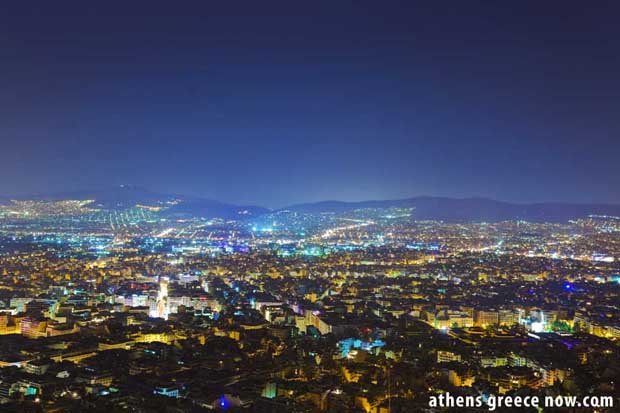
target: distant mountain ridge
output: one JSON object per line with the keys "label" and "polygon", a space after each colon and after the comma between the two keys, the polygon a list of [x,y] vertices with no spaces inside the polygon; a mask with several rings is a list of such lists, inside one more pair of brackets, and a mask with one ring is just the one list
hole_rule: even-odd
{"label": "distant mountain ridge", "polygon": [[19,197],[15,199],[32,199],[48,201],[71,200],[93,200],[100,206],[111,209],[129,207],[139,204],[149,204],[164,201],[169,201],[175,199],[176,195],[157,193],[141,187],[130,185],[121,185],[113,187],[101,189],[94,189],[43,194],[39,194]]}
{"label": "distant mountain ridge", "polygon": [[124,209],[133,207],[137,205],[158,206],[164,203],[176,200],[181,202],[170,205],[161,213],[167,216],[182,217],[205,216],[203,217],[237,218],[241,216],[253,216],[260,215],[269,211],[268,209],[256,206],[235,205],[205,198],[171,194],[165,194],[154,192],[144,188],[132,185],[122,185],[114,187],[102,189],[75,191],[15,197],[10,199],[51,201],[68,200],[93,200],[92,206],[104,209]]}
{"label": "distant mountain ridge", "polygon": [[413,218],[417,220],[438,220],[450,222],[496,222],[508,220],[524,220],[534,222],[565,222],[571,219],[582,218],[591,215],[607,215],[620,216],[620,205],[596,204],[548,203],[516,204],[484,198],[457,198],[423,196],[397,200],[378,200],[354,202],[327,201],[294,205],[284,209],[292,211],[310,213],[333,212],[344,212],[366,208],[414,208]]}
{"label": "distant mountain ridge", "polygon": [[[411,198],[392,200],[374,200],[354,202],[338,201],[326,201],[298,204],[276,210],[281,211],[286,210],[305,213],[345,212],[368,208],[413,208],[413,220],[437,220],[449,222],[495,222],[509,220],[524,220],[534,222],[565,222],[571,219],[585,218],[589,215],[603,215],[620,216],[620,205],[604,204],[581,204],[556,202],[542,203],[518,204],[477,197],[459,198],[420,196]],[[122,185],[110,188],[15,197],[0,196],[0,204],[7,204],[11,199],[56,201],[69,199],[80,200],[93,200],[93,206],[105,209],[122,209],[140,205],[154,206],[176,200],[181,201],[175,204],[168,204],[162,215],[173,217],[218,217],[228,219],[257,216],[272,212],[270,209],[252,205],[236,205],[200,197],[159,193],[131,185]]]}

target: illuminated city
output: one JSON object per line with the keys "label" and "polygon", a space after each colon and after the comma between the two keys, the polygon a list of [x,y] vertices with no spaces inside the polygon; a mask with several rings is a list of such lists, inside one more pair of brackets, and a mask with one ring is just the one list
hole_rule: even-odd
{"label": "illuminated city", "polygon": [[3,50],[0,93],[0,412],[65,413],[91,412],[426,413],[482,412],[571,413],[620,412],[620,127],[619,4],[605,1],[587,6],[552,2],[327,2],[164,3],[133,1],[126,4],[17,2],[0,14],[0,42]]}
{"label": "illuminated city", "polygon": [[6,402],[57,404],[68,410],[80,406],[139,409],[145,402],[179,407],[185,410],[332,411],[336,406],[370,412],[422,410],[431,394],[524,391],[543,394],[561,388],[572,391],[584,380],[609,395],[616,390],[609,368],[620,358],[617,348],[620,338],[620,216],[589,215],[560,223],[509,220],[494,222],[447,222],[416,218],[415,198],[409,207],[358,208],[354,203],[338,211],[302,212],[306,207],[238,214],[238,218],[174,217],[162,209],[130,206],[123,209],[90,208],[96,201],[16,201],[4,206],[1,230],[2,382]]}

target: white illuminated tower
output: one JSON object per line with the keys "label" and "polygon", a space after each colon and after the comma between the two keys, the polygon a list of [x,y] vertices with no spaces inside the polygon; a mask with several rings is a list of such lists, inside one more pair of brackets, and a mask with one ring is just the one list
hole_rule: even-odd
{"label": "white illuminated tower", "polygon": [[168,287],[169,279],[166,277],[160,277],[158,294],[157,301],[157,317],[167,319],[168,315],[167,302],[168,291]]}

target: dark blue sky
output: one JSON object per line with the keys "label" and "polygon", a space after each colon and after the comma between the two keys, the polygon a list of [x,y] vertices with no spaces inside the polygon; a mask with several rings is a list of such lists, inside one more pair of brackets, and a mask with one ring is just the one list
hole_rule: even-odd
{"label": "dark blue sky", "polygon": [[332,1],[144,2],[37,2],[41,5],[6,4],[0,16],[0,194],[48,192],[130,183],[156,190],[205,196],[225,201],[273,206],[323,199],[352,200],[407,197],[415,195],[484,196],[513,201],[620,202],[620,4],[612,1],[427,2]]}

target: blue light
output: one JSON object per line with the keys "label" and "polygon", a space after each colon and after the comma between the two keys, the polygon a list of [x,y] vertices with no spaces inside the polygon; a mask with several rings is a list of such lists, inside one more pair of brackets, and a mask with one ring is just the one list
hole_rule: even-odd
{"label": "blue light", "polygon": [[220,396],[219,406],[225,410],[227,410],[229,406],[228,407],[228,402],[226,400],[224,395]]}
{"label": "blue light", "polygon": [[573,286],[569,283],[566,283],[564,286],[565,289],[568,290],[572,290]]}

